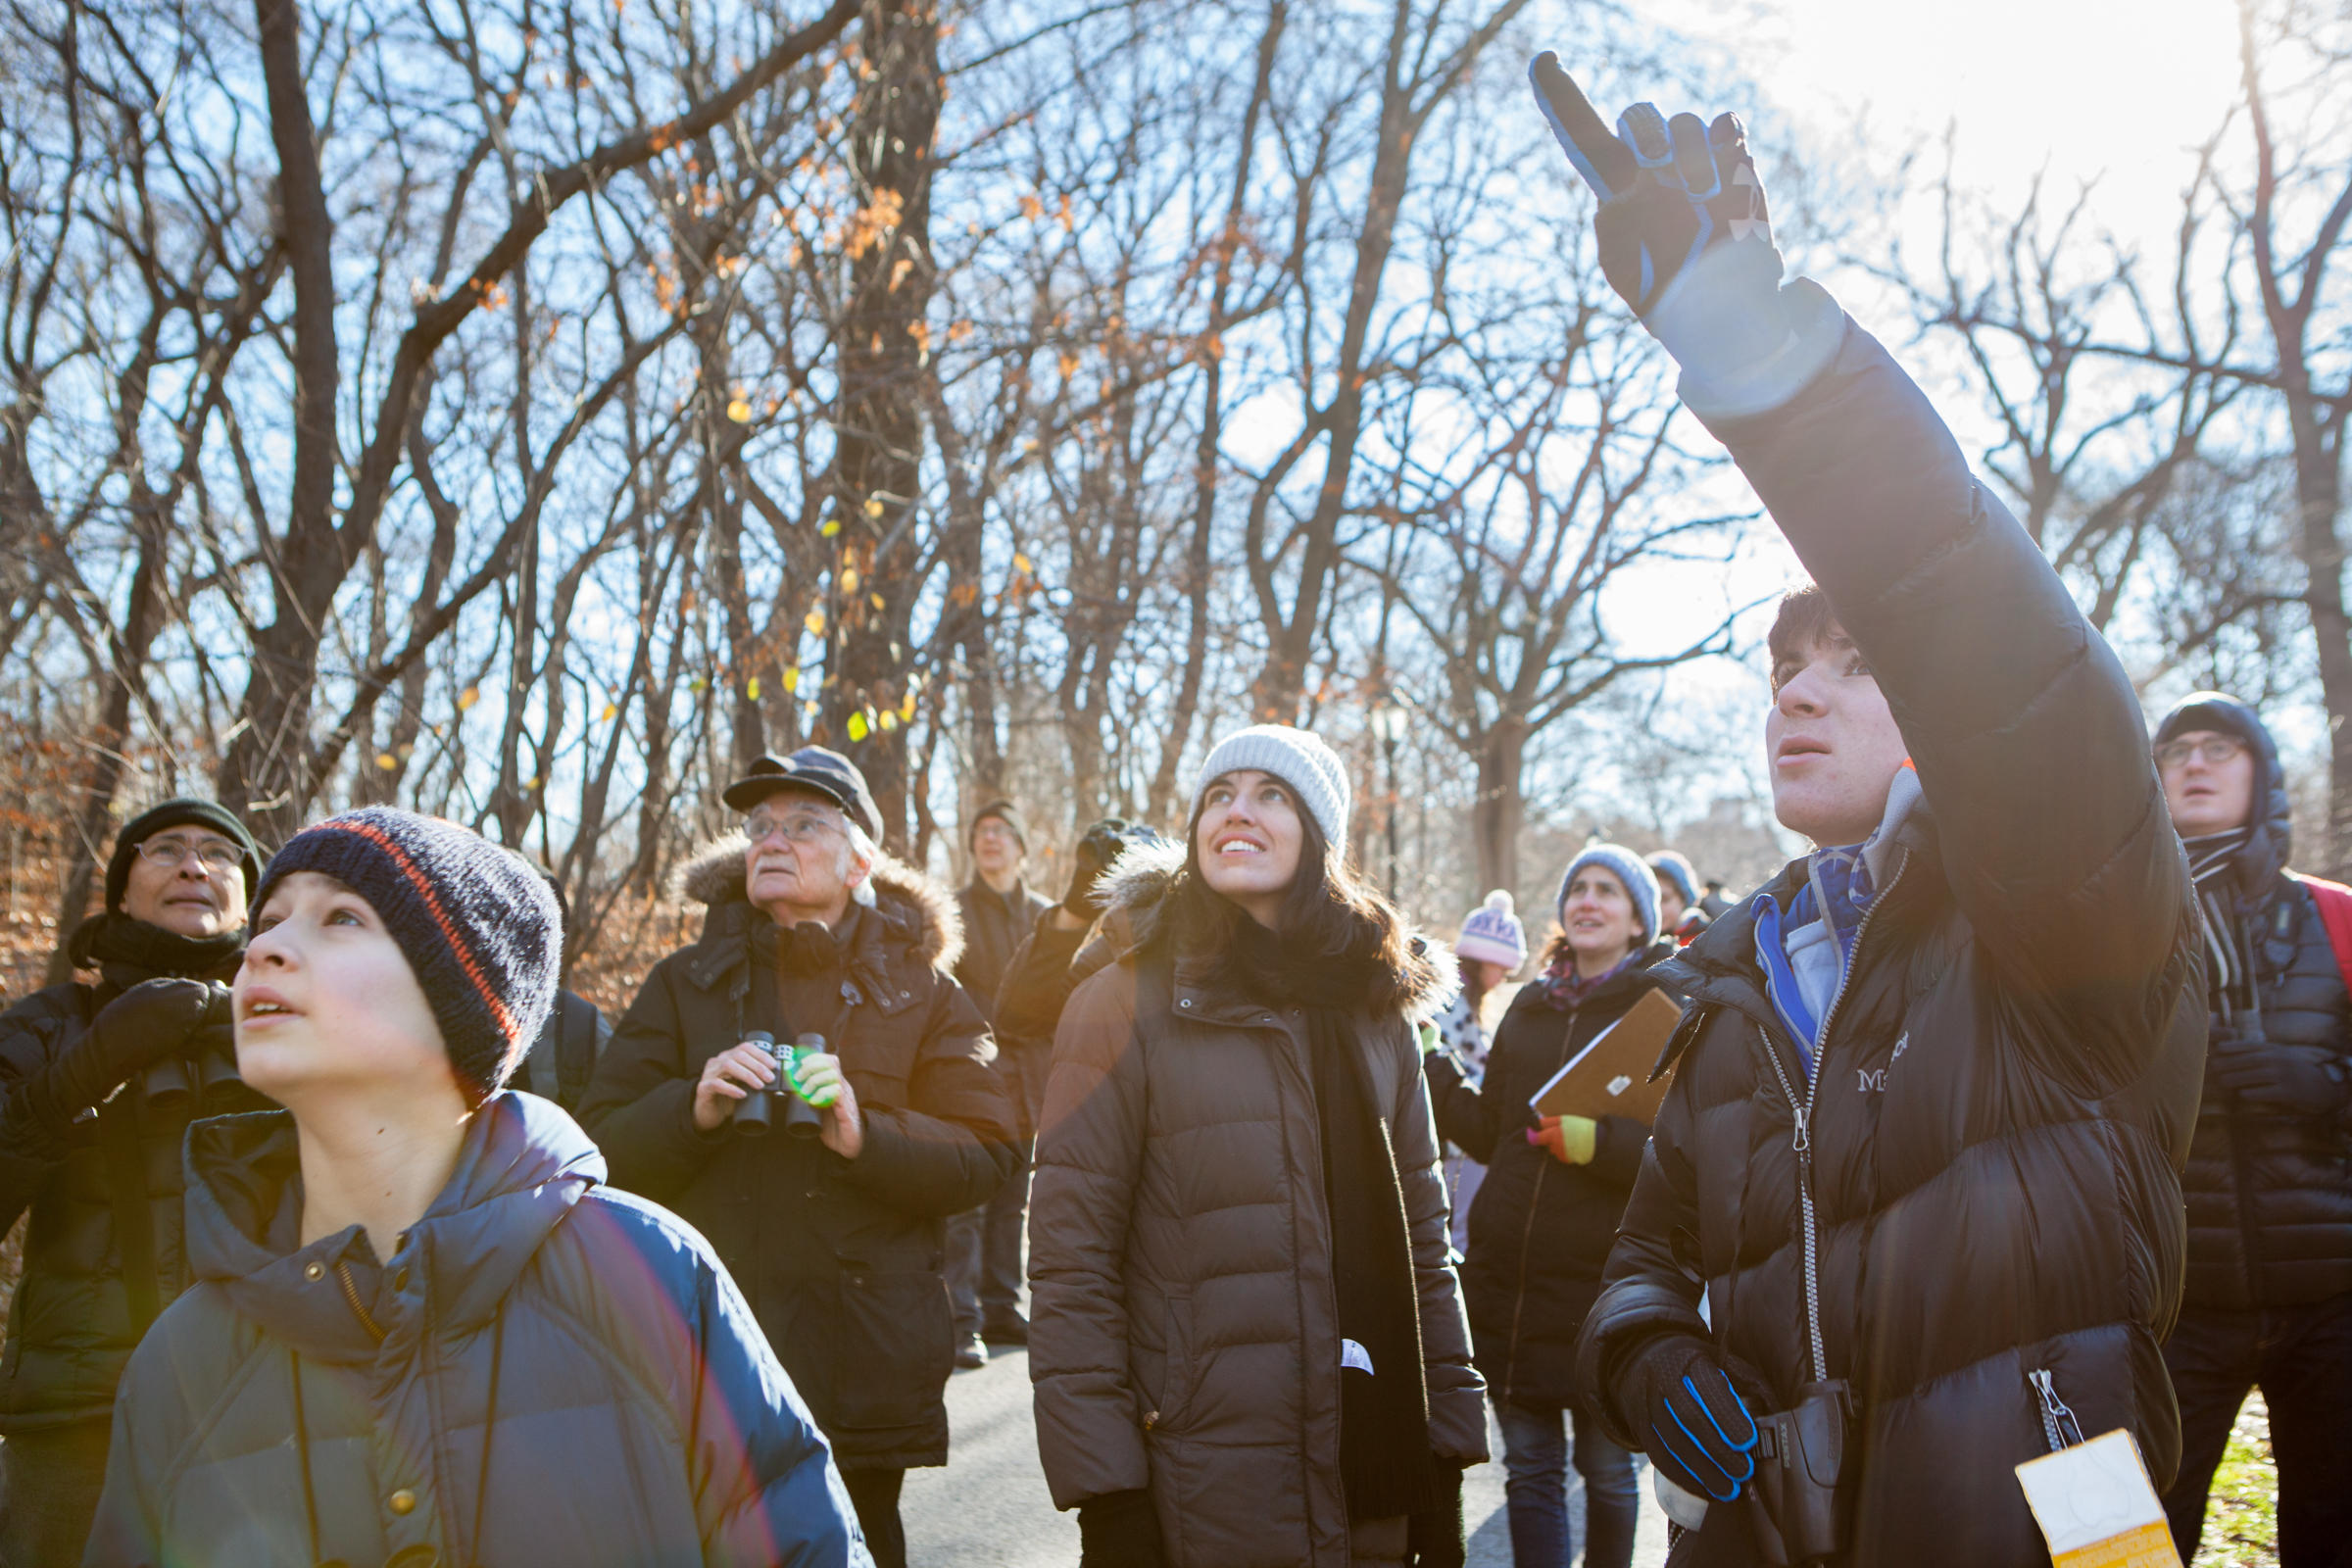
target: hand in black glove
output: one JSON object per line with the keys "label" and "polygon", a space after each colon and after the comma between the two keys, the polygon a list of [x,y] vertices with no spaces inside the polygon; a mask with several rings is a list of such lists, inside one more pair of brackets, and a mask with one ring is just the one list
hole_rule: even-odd
{"label": "hand in black glove", "polygon": [[1765,195],[1738,117],[1723,113],[1707,123],[1688,113],[1667,119],[1650,103],[1634,104],[1611,130],[1548,50],[1533,61],[1530,74],[1539,106],[1575,170],[1601,200],[1594,234],[1604,275],[1685,370],[1684,396],[1703,414],[1744,415],[1762,412],[1788,400],[1829,363],[1842,337],[1843,316],[1820,288],[1802,279],[1783,290],[1783,260],[1773,238]]}
{"label": "hand in black glove", "polygon": [[1723,1502],[1734,1501],[1753,1475],[1758,1430],[1745,1404],[1706,1341],[1690,1334],[1663,1333],[1637,1348],[1624,1362],[1617,1383],[1617,1407],[1662,1475],[1692,1494]]}
{"label": "hand in black glove", "polygon": [[1080,1502],[1078,1510],[1082,1541],[1080,1568],[1164,1568],[1165,1560],[1156,1513],[1148,1489],[1106,1494]]}
{"label": "hand in black glove", "polygon": [[24,1089],[28,1112],[52,1132],[64,1129],[82,1111],[101,1102],[118,1087],[157,1060],[188,1054],[200,1029],[208,1023],[226,1023],[232,1007],[227,987],[185,978],[162,977],[131,986],[98,1012],[82,1037],[61,1052],[48,1068],[28,1081]]}
{"label": "hand in black glove", "polygon": [[2256,1038],[2217,1042],[2211,1049],[2208,1061],[2208,1078],[2246,1103],[2287,1115],[2326,1116],[2342,1109],[2346,1102],[2348,1086],[2344,1064],[2336,1053],[2324,1047],[2286,1044]]}
{"label": "hand in black glove", "polygon": [[1466,1563],[1466,1534],[1463,1515],[1461,1469],[1457,1462],[1441,1459],[1436,1461],[1437,1501],[1428,1509],[1412,1514],[1408,1521],[1408,1546],[1405,1560],[1409,1568],[1463,1568]]}

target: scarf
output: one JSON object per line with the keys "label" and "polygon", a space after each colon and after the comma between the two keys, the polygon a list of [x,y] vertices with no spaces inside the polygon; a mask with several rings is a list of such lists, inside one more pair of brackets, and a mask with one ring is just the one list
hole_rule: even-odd
{"label": "scarf", "polygon": [[146,971],[148,975],[210,979],[233,964],[247,942],[243,927],[209,938],[185,937],[118,910],[109,910],[81,923],[69,941],[69,956],[76,967],[124,965]]}
{"label": "scarf", "polygon": [[1606,983],[1628,969],[1644,954],[1644,949],[1638,947],[1610,968],[1588,980],[1577,974],[1575,955],[1571,952],[1563,953],[1543,974],[1529,984],[1544,1004],[1563,1012],[1581,1004]]}
{"label": "scarf", "polygon": [[1310,954],[1275,934],[1246,928],[1232,950],[1235,980],[1250,1000],[1303,1010],[1332,1240],[1332,1278],[1343,1346],[1341,1466],[1349,1518],[1361,1520],[1421,1513],[1436,1500],[1417,1290],[1401,1190],[1389,1126],[1370,1090],[1368,1067],[1354,1025],[1357,1009],[1389,987],[1392,977],[1370,956]]}
{"label": "scarf", "polygon": [[2251,983],[2241,956],[2246,950],[2231,880],[2237,857],[2253,837],[2250,825],[2227,832],[2191,838],[2183,842],[2196,891],[2209,965],[2209,1001],[2212,1009],[2228,1020],[2239,1006],[2252,1005]]}

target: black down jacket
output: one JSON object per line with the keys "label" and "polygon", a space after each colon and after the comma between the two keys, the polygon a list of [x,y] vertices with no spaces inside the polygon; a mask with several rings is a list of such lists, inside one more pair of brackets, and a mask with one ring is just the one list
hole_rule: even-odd
{"label": "black down jacket", "polygon": [[[2013,1467],[2052,1446],[2032,1376],[2044,1371],[2086,1434],[2129,1429],[2161,1491],[2178,1465],[2179,1418],[2159,1348],[2180,1301],[2185,1243],[2180,1182],[2198,1093],[2205,1033],[2202,963],[2188,873],[2157,784],[2132,686],[2027,535],[1979,483],[1927,400],[1875,340],[1848,321],[1838,358],[1790,403],[1768,415],[1716,427],[1870,664],[1911,753],[1926,804],[1910,810],[1826,1022],[1809,1139],[1818,1207],[1820,1325],[1829,1377],[1850,1380],[1857,1402],[1849,1560],[1853,1565],[1974,1568],[2046,1560]],[[1608,1388],[1637,1342],[1663,1329],[1704,1334],[1762,1379],[1769,1401],[1787,1408],[1809,1374],[1793,1098],[1806,1094],[1798,1055],[1762,985],[1753,904],[1729,910],[1661,973],[1693,1003],[1668,1053],[1678,1067],[1580,1348],[1580,1373]],[[1715,1508],[1676,1565],[1756,1562],[1743,1512]],[[1800,860],[1761,894],[1786,903],[1806,871]],[[1635,1439],[1621,1405],[1608,1404],[1621,1441]]]}
{"label": "black down jacket", "polygon": [[[950,1441],[943,1394],[955,1353],[951,1308],[940,1270],[945,1217],[983,1203],[1012,1169],[1012,1113],[978,1008],[947,972],[960,941],[953,898],[935,883],[886,858],[876,867],[877,906],[857,909],[836,936],[811,923],[784,932],[745,899],[740,839],[707,854],[687,872],[686,891],[710,906],[700,941],[657,963],[612,1038],[581,1105],[581,1119],[611,1159],[613,1182],[669,1205],[711,1240],[847,1469],[944,1465]],[[784,1040],[801,1031],[824,1032],[844,1062],[865,1125],[860,1156],[847,1161],[812,1139],[737,1137],[730,1122],[706,1135],[691,1120],[695,1085],[705,1061],[760,1026]],[[755,969],[773,965],[777,984],[755,986]]]}
{"label": "black down jacket", "polygon": [[692,1230],[653,1205],[600,1186],[604,1163],[580,1129],[552,1102],[508,1092],[474,1113],[449,1183],[380,1267],[358,1225],[301,1246],[296,1129],[284,1111],[210,1119],[189,1136],[189,1244],[200,1282],[161,1318],[125,1373],[99,1515],[83,1559],[90,1568],[283,1568],[325,1562],[503,1564],[511,1568],[870,1567],[847,1495],[820,1438],[724,1271]]}
{"label": "black down jacket", "polygon": [[[131,1084],[61,1135],[38,1127],[18,1102],[17,1090],[81,1038],[94,1014],[126,989],[156,975],[136,965],[110,961],[96,985],[73,981],[34,993],[0,1016],[0,1092],[9,1098],[0,1117],[0,1233],[30,1208],[24,1271],[9,1317],[4,1359],[0,1359],[0,1434],[108,1418],[120,1376],[148,1322],[185,1287],[190,1276],[182,1246],[182,1141],[188,1125],[201,1116],[268,1107],[270,1102],[232,1080],[206,1087],[193,1075],[194,1093],[173,1099],[151,1098],[144,1082]],[[134,1292],[125,1262],[142,1277]]]}
{"label": "black down jacket", "polygon": [[[2216,1088],[2201,1103],[2183,1183],[2188,1214],[2188,1270],[2184,1304],[2191,1308],[2242,1309],[2309,1304],[2352,1290],[2352,1128],[2344,1114],[2325,1120],[2264,1112]],[[2257,763],[2255,831],[2229,875],[2251,946],[2261,1028],[2268,1039],[2352,1054],[2351,1001],[2313,895],[2283,868],[2290,843],[2289,809],[2275,742],[2251,709],[2206,692],[2188,701],[2247,740]],[[2211,1025],[2214,1041],[2235,1033],[2216,1012]]]}
{"label": "black down jacket", "polygon": [[1594,1157],[1585,1165],[1564,1164],[1524,1135],[1539,1123],[1529,1102],[1550,1077],[1659,982],[1651,967],[1676,950],[1669,940],[1644,953],[1641,965],[1612,976],[1569,1011],[1546,1005],[1536,986],[1522,987],[1497,1028],[1480,1087],[1470,1088],[1448,1056],[1426,1057],[1438,1129],[1488,1171],[1471,1205],[1461,1283],[1479,1369],[1497,1402],[1565,1407],[1575,1399],[1573,1370],[1576,1336],[1600,1288],[1601,1275],[1648,1139],[1647,1125],[1618,1115],[1598,1119]]}

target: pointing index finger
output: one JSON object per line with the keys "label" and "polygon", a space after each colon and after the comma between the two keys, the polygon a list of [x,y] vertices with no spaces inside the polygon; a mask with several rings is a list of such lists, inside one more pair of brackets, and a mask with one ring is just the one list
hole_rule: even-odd
{"label": "pointing index finger", "polygon": [[1581,176],[1604,201],[1628,187],[1636,175],[1636,165],[1632,154],[1595,112],[1584,93],[1562,68],[1555,52],[1546,50],[1536,57],[1530,68],[1530,78],[1540,106],[1566,155]]}

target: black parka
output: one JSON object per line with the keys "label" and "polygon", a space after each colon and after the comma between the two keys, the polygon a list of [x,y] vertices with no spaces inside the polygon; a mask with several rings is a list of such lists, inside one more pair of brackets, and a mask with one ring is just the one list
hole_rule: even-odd
{"label": "black parka", "polygon": [[[1715,426],[1865,656],[1909,747],[1926,802],[1908,814],[1826,1024],[1808,1138],[1818,1208],[1820,1324],[1828,1376],[1850,1380],[1857,1399],[1849,1564],[1964,1568],[2046,1560],[2013,1468],[2053,1446],[2031,1375],[2044,1371],[2085,1434],[2130,1430],[2160,1491],[2179,1460],[2179,1419],[2159,1348],[2180,1300],[2185,1241],[2179,1177],[2196,1105],[2205,1032],[2204,985],[2188,873],[2154,775],[2133,688],[2032,542],[1981,484],[1918,388],[1850,321],[1835,363],[1782,410]],[[1679,1064],[1580,1348],[1580,1375],[1614,1392],[1627,1352],[1660,1329],[1706,1334],[1785,1409],[1810,1375],[1793,1097],[1806,1094],[1798,1056],[1762,985],[1753,903],[1729,910],[1663,971],[1693,1003],[1668,1053]],[[1718,1509],[1676,1564],[1756,1562],[1742,1516]],[[1806,869],[1800,860],[1764,890],[1785,906]],[[1639,1440],[1617,1405],[1604,1411],[1622,1439]]]}
{"label": "black parka", "polygon": [[[2188,1267],[2184,1305],[2195,1310],[2304,1306],[2352,1290],[2352,1106],[2331,1117],[2299,1116],[2247,1105],[2213,1084],[2202,1100],[2183,1182],[2188,1215]],[[2256,760],[2254,832],[2228,874],[2228,894],[2236,904],[2250,945],[2261,1033],[2275,1043],[2322,1047],[2352,1062],[2352,1001],[2312,893],[2283,868],[2290,845],[2290,812],[2275,742],[2252,710],[2207,693],[2188,700],[2249,743]],[[2256,1025],[2253,1017],[2226,1021],[2217,1007],[2211,1018],[2211,1039],[2219,1043]]]}
{"label": "black parka", "polygon": [[[0,1017],[0,1233],[30,1208],[22,1278],[9,1316],[5,1351],[0,1356],[0,1435],[109,1418],[121,1374],[149,1320],[183,1290],[191,1277],[183,1249],[181,1146],[188,1125],[202,1116],[265,1108],[271,1102],[238,1083],[189,1077],[195,1092],[173,1100],[151,1098],[145,1080],[134,1081],[59,1136],[37,1126],[20,1100],[19,1090],[81,1039],[95,1014],[128,988],[158,975],[136,964],[106,962],[97,983],[72,981],[33,993]],[[237,963],[231,956],[220,971],[187,978],[226,979]],[[145,1288],[132,1290],[125,1257]]]}
{"label": "black parka", "polygon": [[1598,1118],[1593,1158],[1585,1164],[1564,1164],[1525,1135],[1539,1124],[1530,1100],[1555,1073],[1648,992],[1662,988],[1652,967],[1676,950],[1662,941],[1566,1011],[1547,1004],[1536,985],[1521,988],[1496,1029],[1480,1086],[1469,1087],[1449,1057],[1436,1054],[1426,1059],[1440,1133],[1488,1169],[1471,1205],[1461,1282],[1479,1368],[1496,1402],[1564,1407],[1574,1401],[1573,1353],[1577,1333],[1600,1289],[1601,1275],[1647,1142],[1648,1126],[1621,1115]]}
{"label": "black parka", "polygon": [[689,869],[685,889],[710,906],[701,941],[658,962],[615,1031],[581,1105],[581,1119],[611,1161],[612,1182],[670,1206],[705,1234],[739,1285],[847,1470],[945,1464],[949,1435],[943,1395],[954,1352],[952,1314],[941,1271],[944,1218],[983,1203],[1012,1169],[1012,1114],[978,1008],[947,973],[960,940],[953,899],[928,879],[885,858],[876,867],[877,906],[858,910],[835,968],[797,970],[782,990],[790,1027],[764,1023],[780,1040],[805,1029],[827,1033],[857,1095],[865,1130],[859,1157],[846,1161],[811,1138],[741,1139],[728,1122],[706,1135],[691,1120],[695,1084],[706,1061],[762,1024],[752,993],[755,951],[776,952],[773,921],[744,899],[741,841],[722,843]]}

